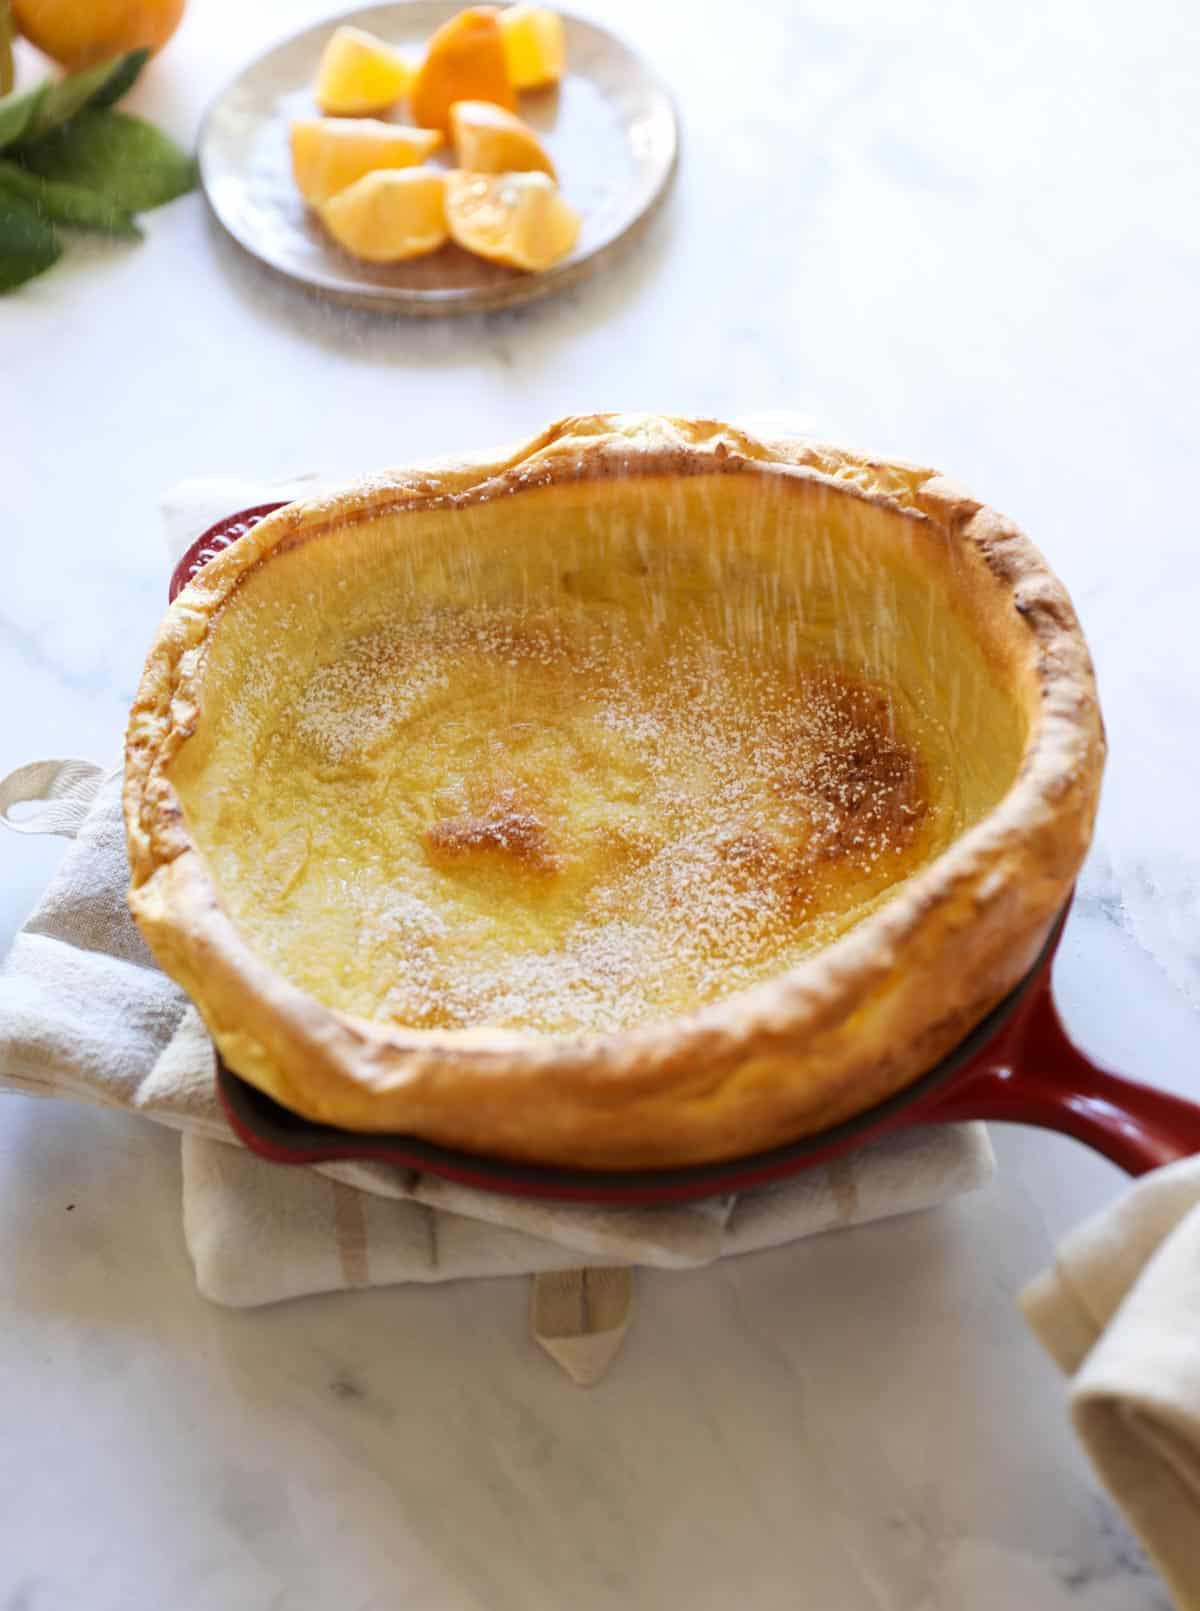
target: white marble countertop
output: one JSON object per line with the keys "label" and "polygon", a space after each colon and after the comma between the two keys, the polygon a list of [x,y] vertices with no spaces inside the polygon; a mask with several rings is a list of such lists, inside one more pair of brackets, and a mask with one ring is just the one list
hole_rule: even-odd
{"label": "white marble countertop", "polygon": [[[112,758],[166,582],[155,511],[160,488],[188,474],[352,470],[511,438],[561,413],[611,406],[708,413],[800,412],[827,436],[938,464],[1023,523],[1073,590],[1097,659],[1112,748],[1101,826],[1057,968],[1061,1005],[1077,1037],[1114,1067],[1194,1093],[1200,1085],[1200,858],[1195,831],[1200,727],[1200,558],[1195,527],[1200,33],[1183,0],[1144,0],[1135,13],[1078,1],[766,0],[741,8],[610,0],[597,13],[640,43],[679,96],[685,157],[675,196],[645,242],[602,281],[542,306],[484,321],[420,325],[331,310],[267,278],[220,237],[195,196],[150,217],[141,249],[75,242],[61,267],[0,305],[5,583],[0,595],[0,770],[48,753]],[[1118,1171],[1071,1142],[1029,1130],[1000,1132],[995,1185],[946,1209],[685,1275],[644,1277],[635,1328],[611,1377],[589,1394],[570,1386],[528,1340],[523,1281],[384,1291],[233,1314],[196,1297],[181,1237],[177,1140],[136,1120],[14,1098],[0,1103],[0,1372],[0,1607],[5,1611],[290,1608],[546,1611],[747,1605],[757,1611],[1163,1611],[1165,1596],[1072,1442],[1059,1383],[1013,1306],[1063,1230],[1121,1190]],[[139,106],[188,137],[204,103],[246,56],[326,7],[300,0],[242,6],[195,0],[180,34],[135,95]],[[61,851],[54,841],[0,843],[0,941],[8,942]]]}

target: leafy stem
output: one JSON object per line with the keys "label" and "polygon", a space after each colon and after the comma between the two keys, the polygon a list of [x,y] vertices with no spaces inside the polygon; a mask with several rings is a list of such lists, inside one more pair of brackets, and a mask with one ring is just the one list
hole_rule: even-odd
{"label": "leafy stem", "polygon": [[85,70],[16,94],[11,91],[11,0],[0,0],[0,83],[8,63],[7,93],[0,95],[0,291],[9,290],[44,271],[62,254],[55,225],[99,231],[128,241],[141,238],[134,214],[163,204],[195,187],[195,160],[166,135],[143,120],[113,109],[136,81],[150,54],[144,50],[131,51]]}

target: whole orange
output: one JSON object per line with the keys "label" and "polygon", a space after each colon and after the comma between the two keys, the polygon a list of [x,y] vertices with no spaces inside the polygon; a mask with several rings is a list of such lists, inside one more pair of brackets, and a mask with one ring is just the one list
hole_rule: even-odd
{"label": "whole orange", "polygon": [[183,15],[185,0],[10,0],[18,29],[31,43],[68,70],[77,70],[128,50],[140,48],[160,49],[174,33]]}

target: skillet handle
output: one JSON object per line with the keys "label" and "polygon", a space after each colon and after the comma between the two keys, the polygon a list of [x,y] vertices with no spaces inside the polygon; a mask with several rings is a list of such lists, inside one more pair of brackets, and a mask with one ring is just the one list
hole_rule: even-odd
{"label": "skillet handle", "polygon": [[1200,1152],[1200,1105],[1147,1085],[1117,1076],[1098,1067],[1070,1040],[1057,1011],[1046,976],[992,1060],[941,1092],[936,1092],[917,1122],[981,1119],[1034,1125],[1068,1135],[1099,1152],[1133,1177]]}

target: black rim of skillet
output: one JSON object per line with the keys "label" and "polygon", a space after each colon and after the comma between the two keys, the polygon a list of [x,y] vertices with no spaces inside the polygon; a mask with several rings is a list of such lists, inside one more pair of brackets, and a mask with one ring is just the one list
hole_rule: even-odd
{"label": "black rim of skillet", "polygon": [[523,1184],[540,1188],[540,1195],[552,1196],[556,1187],[578,1199],[585,1190],[662,1194],[675,1189],[695,1195],[701,1186],[715,1196],[748,1175],[783,1175],[815,1154],[822,1154],[875,1129],[952,1078],[994,1039],[1049,966],[1068,914],[1064,907],[1030,970],[1014,988],[949,1054],[923,1075],[883,1102],[833,1127],[772,1150],[721,1162],[660,1170],[598,1171],[541,1166],[449,1149],[402,1134],[353,1132],[314,1123],[290,1112],[236,1074],[218,1055],[218,1083],[228,1108],[247,1131],[281,1151],[297,1152],[296,1162],[308,1162],[310,1148],[337,1149],[343,1158],[353,1158],[355,1146],[369,1147],[374,1155],[392,1147],[404,1156],[393,1161],[414,1171],[471,1178],[482,1187],[500,1190]]}

